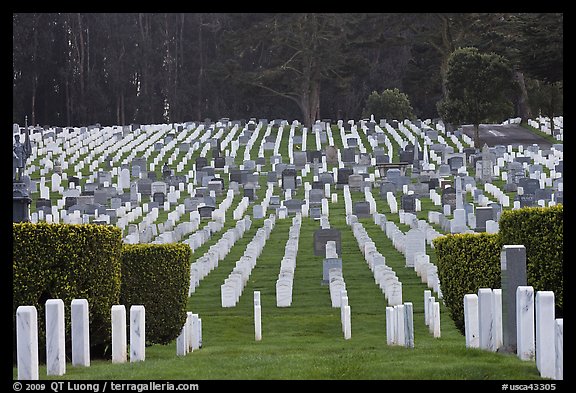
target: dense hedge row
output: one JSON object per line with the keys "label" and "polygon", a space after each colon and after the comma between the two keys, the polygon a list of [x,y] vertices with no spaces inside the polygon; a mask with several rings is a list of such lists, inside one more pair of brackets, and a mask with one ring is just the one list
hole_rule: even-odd
{"label": "dense hedge row", "polygon": [[186,320],[186,312],[190,275],[190,259],[191,251],[188,245],[181,243],[161,244],[143,244],[125,245],[122,254],[122,277],[120,301],[129,310],[130,305],[144,305],[146,316],[146,339],[147,343],[167,344],[178,336]]}
{"label": "dense hedge row", "polygon": [[[45,348],[45,302],[49,299],[62,299],[65,306],[66,340],[67,356],[71,356],[70,329],[70,303],[75,298],[87,298],[89,309],[91,357],[109,357],[111,349],[111,306],[117,304],[124,304],[128,310],[132,304],[144,305],[146,312],[146,338],[149,343],[167,343],[177,337],[186,319],[186,305],[188,297],[190,260],[191,250],[186,244],[136,245],[123,245],[121,229],[107,225],[83,224],[13,223],[13,323],[15,327],[16,308],[21,305],[34,305],[38,312],[38,330],[39,348]],[[16,353],[16,337],[14,328],[13,341],[13,357]],[[44,361],[45,351],[39,351],[39,358]]]}
{"label": "dense hedge row", "polygon": [[510,211],[504,211],[500,218],[500,229],[499,234],[504,244],[520,244],[526,247],[527,272],[527,282],[537,291],[546,290],[554,292],[555,297],[557,318],[561,316],[563,311],[563,205],[559,204],[548,208],[537,208],[533,207]]}
{"label": "dense hedge row", "polygon": [[438,272],[444,301],[457,327],[464,333],[463,300],[465,294],[477,293],[479,288],[501,288],[500,257],[503,245],[522,245],[526,246],[527,284],[534,287],[535,291],[546,290],[553,291],[555,295],[557,318],[563,315],[563,205],[557,205],[552,207],[542,208],[526,208],[504,211],[499,220],[499,234],[459,234],[442,236],[433,240],[437,258]]}
{"label": "dense hedge row", "polygon": [[[88,224],[74,225],[39,223],[13,223],[13,321],[15,326],[16,308],[21,305],[35,305],[38,311],[39,341],[40,348],[44,347],[45,335],[44,309],[46,300],[53,298],[63,300],[66,314],[70,316],[70,302],[76,298],[84,298],[88,300],[90,319],[90,340],[94,355],[98,356],[97,350],[104,352],[110,341],[111,329],[111,306],[118,303],[120,294],[122,241],[120,229],[113,226]],[[70,317],[66,321],[66,337],[70,342]],[[39,351],[40,359],[45,355],[44,351]],[[70,348],[69,341],[65,347]]]}
{"label": "dense hedge row", "polygon": [[447,235],[433,240],[437,258],[438,273],[444,302],[457,328],[464,334],[464,320],[463,301],[464,295],[471,293],[477,293],[479,288],[500,288],[500,253],[502,246],[499,236],[495,234],[479,233],[481,234],[463,234]]}

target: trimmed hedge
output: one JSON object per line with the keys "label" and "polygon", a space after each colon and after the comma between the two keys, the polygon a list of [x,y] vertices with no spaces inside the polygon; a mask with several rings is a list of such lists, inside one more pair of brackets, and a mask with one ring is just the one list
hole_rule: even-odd
{"label": "trimmed hedge", "polygon": [[150,344],[167,344],[178,336],[186,320],[187,315],[186,310],[190,280],[191,251],[188,245],[181,243],[171,243],[169,244],[142,244],[124,245],[122,256],[122,279],[120,299],[128,311],[131,305],[144,305],[146,316],[146,341]]}
{"label": "trimmed hedge", "polygon": [[480,234],[458,234],[442,236],[433,240],[437,258],[438,275],[440,280],[443,299],[457,328],[464,334],[464,315],[463,304],[464,294],[477,293],[479,288],[501,288],[500,255],[502,244],[498,234],[478,233]]}
{"label": "trimmed hedge", "polygon": [[563,204],[544,208],[532,207],[502,212],[499,223],[500,227],[499,234],[502,240],[502,244],[512,244],[524,245],[526,249],[527,279],[528,285],[533,286],[534,291],[553,291],[555,296],[556,310],[556,317],[561,317],[563,312]]}
{"label": "trimmed hedge", "polygon": [[[38,336],[40,349],[45,346],[45,302],[49,299],[63,299],[66,315],[70,315],[71,301],[76,298],[86,298],[89,305],[90,336],[91,352],[94,356],[104,356],[106,349],[111,344],[111,306],[118,303],[120,292],[120,262],[122,247],[121,230],[113,226],[91,224],[13,223],[13,322],[15,327],[16,310],[20,305],[35,306],[38,312]],[[70,318],[66,318],[67,351],[70,352]],[[45,356],[45,351],[38,351],[41,359]],[[13,340],[16,341],[14,328]]]}
{"label": "trimmed hedge", "polygon": [[434,239],[434,247],[436,252],[438,271],[444,301],[458,329],[464,334],[463,301],[464,295],[478,292],[478,288],[501,288],[501,276],[500,257],[503,245],[524,245],[526,249],[527,284],[533,287],[535,291],[547,290],[555,292],[556,316],[561,318],[563,311],[563,205],[543,208],[539,207],[503,211],[499,221],[499,234],[490,234],[484,233],[447,235]]}

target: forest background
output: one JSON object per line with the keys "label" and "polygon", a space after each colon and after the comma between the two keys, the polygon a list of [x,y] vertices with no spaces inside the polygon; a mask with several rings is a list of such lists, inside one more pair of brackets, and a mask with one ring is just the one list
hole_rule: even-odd
{"label": "forest background", "polygon": [[[225,117],[232,119],[265,118],[297,119],[309,127],[316,119],[358,119],[367,117],[366,102],[371,93],[395,88],[408,96],[415,118],[438,118],[437,104],[446,94],[446,73],[450,54],[460,47],[476,47],[482,52],[500,54],[513,66],[513,77],[518,87],[513,98],[514,116],[524,119],[552,112],[546,105],[562,96],[563,78],[563,13],[13,13],[13,122],[22,125],[80,126],[98,123],[104,125],[145,124],[213,120]],[[553,112],[560,112],[556,102]]]}

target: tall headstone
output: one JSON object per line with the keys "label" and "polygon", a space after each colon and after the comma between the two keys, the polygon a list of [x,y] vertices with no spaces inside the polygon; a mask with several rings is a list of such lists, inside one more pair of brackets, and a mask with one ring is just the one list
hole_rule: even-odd
{"label": "tall headstone", "polygon": [[111,309],[111,320],[112,328],[111,332],[112,338],[112,363],[125,363],[127,360],[127,348],[126,325],[126,309],[124,305],[113,305]]}
{"label": "tall headstone", "polygon": [[536,338],[535,347],[536,365],[542,377],[549,378],[554,378],[556,369],[555,360],[556,355],[555,350],[554,340],[555,304],[553,291],[537,291],[535,297],[535,318]]}
{"label": "tall headstone", "polygon": [[39,380],[39,375],[38,346],[37,313],[35,306],[19,306],[16,311],[16,334],[17,356],[18,380]]}
{"label": "tall headstone", "polygon": [[132,305],[130,308],[130,362],[145,361],[145,307],[142,305]]}
{"label": "tall headstone", "polygon": [[60,376],[65,374],[66,368],[65,339],[65,327],[64,304],[62,299],[47,299],[45,306],[46,332],[46,369],[47,375],[56,375]]}
{"label": "tall headstone", "polygon": [[517,356],[522,360],[534,360],[535,356],[535,332],[534,309],[534,289],[530,286],[518,286],[516,293],[516,311],[517,333]]}
{"label": "tall headstone", "polygon": [[71,342],[72,350],[72,366],[90,366],[90,351],[89,328],[89,312],[87,299],[73,299],[71,302],[71,334],[72,338]]}
{"label": "tall headstone", "polygon": [[481,180],[485,182],[491,182],[492,178],[493,167],[495,159],[494,154],[490,152],[489,147],[485,144],[482,149],[481,172]]}
{"label": "tall headstone", "polygon": [[479,348],[480,344],[479,340],[478,295],[476,294],[466,294],[464,297],[464,315],[466,347],[469,348]]}
{"label": "tall headstone", "polygon": [[503,339],[502,351],[506,352],[515,353],[517,349],[517,334],[516,311],[516,291],[519,286],[526,286],[527,281],[526,266],[526,250],[524,245],[504,245],[502,249],[500,258],[501,266],[502,309]]}

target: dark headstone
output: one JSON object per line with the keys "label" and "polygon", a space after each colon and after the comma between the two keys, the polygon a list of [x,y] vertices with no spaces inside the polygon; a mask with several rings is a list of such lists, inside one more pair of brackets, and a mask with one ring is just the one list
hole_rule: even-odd
{"label": "dark headstone", "polygon": [[297,199],[289,199],[291,200],[286,200],[282,203],[287,209],[287,213],[290,214],[296,214],[300,212],[301,212],[301,207],[304,202],[304,201]]}
{"label": "dark headstone", "polygon": [[525,194],[530,194],[534,195],[536,191],[536,190],[540,188],[540,183],[538,179],[524,178],[518,182],[518,187],[523,187],[524,193]]}
{"label": "dark headstone", "polygon": [[415,195],[405,194],[401,196],[401,209],[405,212],[415,212],[416,210]]}
{"label": "dark headstone", "polygon": [[529,207],[536,206],[535,194],[524,194],[522,195],[517,195],[517,197],[520,203],[521,208],[525,207]]}
{"label": "dark headstone", "polygon": [[342,162],[347,163],[354,163],[356,159],[356,148],[352,147],[348,147],[350,148],[344,148],[341,152],[341,158]]}
{"label": "dark headstone", "polygon": [[370,206],[369,202],[365,201],[358,201],[353,204],[353,214],[357,216],[359,218],[369,218],[371,217],[370,212]]}
{"label": "dark headstone", "polygon": [[475,211],[476,222],[476,226],[475,231],[478,232],[486,232],[486,222],[489,220],[493,220],[494,214],[494,210],[490,207],[477,207]]}
{"label": "dark headstone", "polygon": [[516,293],[518,286],[527,286],[526,259],[526,250],[524,245],[504,245],[501,251],[500,259],[501,273],[502,307],[503,347],[500,349],[505,352],[514,353],[517,349],[516,299]]}
{"label": "dark headstone", "polygon": [[328,284],[329,282],[329,270],[333,268],[337,268],[342,269],[342,259],[340,258],[325,258],[323,261],[323,277],[322,284]]}
{"label": "dark headstone", "polygon": [[17,182],[13,182],[13,222],[30,222],[29,213],[29,206],[32,200],[29,195],[24,183],[16,181]]}
{"label": "dark headstone", "polygon": [[195,165],[196,170],[198,170],[206,166],[208,166],[208,161],[206,157],[197,157],[195,161]]}
{"label": "dark headstone", "polygon": [[447,204],[451,206],[451,211],[452,211],[457,208],[456,207],[456,189],[453,187],[449,186],[449,187],[444,188],[441,195],[441,202],[442,206],[446,205]]}
{"label": "dark headstone", "polygon": [[165,194],[161,192],[157,192],[153,194],[153,201],[157,203],[161,206],[164,204],[165,200]]}
{"label": "dark headstone", "polygon": [[309,163],[313,163],[315,162],[322,163],[322,152],[317,150],[306,151],[307,155],[307,159]]}
{"label": "dark headstone", "polygon": [[382,181],[380,184],[380,197],[385,200],[387,199],[387,192],[391,192],[395,194],[397,190],[397,188],[396,184],[390,181]]}
{"label": "dark headstone", "polygon": [[340,185],[344,185],[348,184],[349,176],[353,174],[353,169],[349,168],[340,168],[338,169],[337,180],[337,184]]}
{"label": "dark headstone", "polygon": [[215,209],[215,207],[213,206],[206,205],[198,207],[198,211],[201,219],[211,219],[212,217],[212,213]]}
{"label": "dark headstone", "polygon": [[292,189],[290,190],[295,190],[297,185],[296,178],[296,170],[294,169],[285,169],[282,173],[282,189],[285,190]]}
{"label": "dark headstone", "polygon": [[341,256],[341,235],[339,230],[330,228],[331,229],[319,229],[314,232],[313,247],[314,245],[314,255],[323,257],[327,254],[325,248],[328,241],[336,241],[336,253]]}

